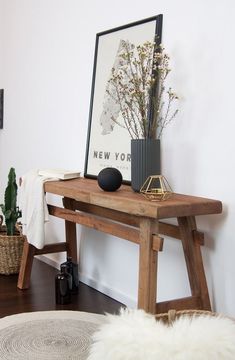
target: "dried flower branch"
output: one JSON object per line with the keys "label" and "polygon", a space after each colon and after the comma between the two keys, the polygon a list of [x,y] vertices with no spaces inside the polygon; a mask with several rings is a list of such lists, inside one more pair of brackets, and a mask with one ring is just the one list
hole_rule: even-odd
{"label": "dried flower branch", "polygon": [[141,45],[136,46],[127,41],[123,41],[123,49],[119,56],[121,60],[120,66],[116,68],[112,68],[111,76],[108,82],[110,86],[107,87],[106,92],[120,107],[122,118],[112,117],[113,122],[127,130],[132,138],[161,138],[164,128],[174,119],[178,112],[178,109],[171,111],[173,106],[178,97],[171,89],[165,90],[165,81],[170,71],[169,64],[169,57],[165,52],[162,46],[156,46],[156,44],[148,41]]}

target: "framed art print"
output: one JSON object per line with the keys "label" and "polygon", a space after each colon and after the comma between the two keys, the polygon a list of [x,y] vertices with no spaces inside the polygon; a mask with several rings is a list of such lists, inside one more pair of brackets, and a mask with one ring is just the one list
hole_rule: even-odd
{"label": "framed art print", "polygon": [[121,118],[122,114],[120,107],[114,97],[110,96],[110,84],[109,80],[111,76],[112,70],[118,68],[121,64],[123,67],[123,59],[120,55],[123,50],[123,44],[127,42],[136,46],[141,45],[147,41],[153,42],[157,39],[159,44],[161,42],[162,24],[162,15],[158,15],[153,17],[142,20],[126,25],[96,34],[96,39],[94,61],[90,106],[85,165],[84,177],[96,178],[99,173],[103,168],[110,167],[115,167],[121,172],[124,182],[130,182],[131,176],[131,156],[130,152],[131,144],[131,138],[128,132],[122,127],[117,125]]}

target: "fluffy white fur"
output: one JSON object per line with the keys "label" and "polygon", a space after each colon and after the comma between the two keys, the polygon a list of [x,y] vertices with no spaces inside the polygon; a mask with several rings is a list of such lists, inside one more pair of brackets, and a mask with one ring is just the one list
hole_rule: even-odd
{"label": "fluffy white fur", "polygon": [[235,322],[227,318],[202,315],[191,319],[185,316],[180,318],[174,322],[172,326],[166,326],[162,322],[156,321],[153,315],[148,314],[141,310],[121,310],[120,315],[106,315],[106,324],[102,324],[100,328],[93,336],[94,343],[92,344],[90,354],[87,360],[193,360],[235,360]]}

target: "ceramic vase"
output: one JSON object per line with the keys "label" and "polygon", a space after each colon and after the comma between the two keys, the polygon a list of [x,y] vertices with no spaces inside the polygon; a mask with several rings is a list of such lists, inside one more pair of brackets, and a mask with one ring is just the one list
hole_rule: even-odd
{"label": "ceramic vase", "polygon": [[160,139],[132,139],[131,142],[131,187],[135,192],[139,192],[143,184],[149,175],[161,175],[160,152]]}

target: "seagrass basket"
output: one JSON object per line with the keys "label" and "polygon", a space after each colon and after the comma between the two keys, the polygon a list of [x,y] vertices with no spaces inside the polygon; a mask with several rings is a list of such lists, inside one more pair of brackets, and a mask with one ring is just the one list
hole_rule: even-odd
{"label": "seagrass basket", "polygon": [[23,246],[25,238],[22,234],[18,225],[17,228],[17,234],[13,236],[6,235],[6,227],[2,225],[2,219],[0,216],[0,274],[8,275],[15,274],[19,273],[20,266],[22,255],[23,250]]}
{"label": "seagrass basket", "polygon": [[156,314],[155,317],[157,321],[161,321],[170,326],[171,325],[172,325],[174,321],[180,317],[185,316],[192,318],[194,318],[201,315],[212,316],[217,316],[219,315],[214,312],[203,310],[195,310],[197,309],[189,310],[184,310],[178,311],[171,309],[166,313]]}

